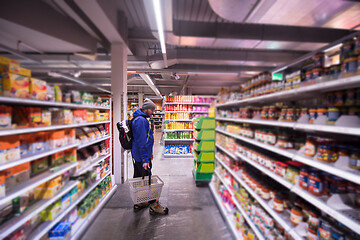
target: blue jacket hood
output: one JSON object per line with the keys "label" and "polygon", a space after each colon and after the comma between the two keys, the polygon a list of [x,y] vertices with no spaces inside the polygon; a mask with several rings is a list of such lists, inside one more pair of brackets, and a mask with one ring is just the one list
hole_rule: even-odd
{"label": "blue jacket hood", "polygon": [[140,108],[138,109],[133,113],[133,117],[136,116],[141,115],[147,117],[148,117]]}

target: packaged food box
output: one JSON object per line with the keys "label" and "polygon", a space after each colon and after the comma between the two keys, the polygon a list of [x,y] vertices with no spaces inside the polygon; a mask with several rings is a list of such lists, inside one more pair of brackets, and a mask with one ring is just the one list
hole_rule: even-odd
{"label": "packaged food box", "polygon": [[10,97],[23,98],[29,98],[30,94],[29,93],[29,78],[21,75],[9,73],[4,73],[6,74],[2,74],[3,92],[4,96]]}
{"label": "packaged food box", "polygon": [[75,103],[80,104],[82,103],[81,98],[80,92],[78,91],[72,90],[71,93],[72,102]]}
{"label": "packaged food box", "polygon": [[61,205],[62,209],[66,209],[70,204],[71,200],[70,202],[70,194],[68,193],[62,197],[61,200]]}
{"label": "packaged food box", "polygon": [[11,73],[20,75],[30,77],[31,75],[31,70],[20,67],[19,64],[16,63],[12,61],[10,61],[6,63],[2,63],[0,59],[0,73]]}
{"label": "packaged food box", "polygon": [[28,120],[31,126],[35,126],[43,124],[42,123],[42,108],[38,108],[30,107],[26,109],[28,109]]}
{"label": "packaged food box", "polygon": [[77,157],[76,150],[75,148],[73,149],[65,150],[64,154],[65,154],[64,158],[65,162],[75,162],[77,161]]}
{"label": "packaged food box", "polygon": [[0,138],[0,163],[3,163],[20,159],[20,145],[19,136],[17,135],[9,135],[11,136],[1,137]]}
{"label": "packaged food box", "polygon": [[68,145],[75,144],[76,142],[76,138],[75,129],[73,128],[68,128],[70,129],[65,129],[65,135],[66,143],[64,144]]}
{"label": "packaged food box", "polygon": [[67,222],[61,222],[57,225],[49,232],[48,237],[49,235],[49,240],[63,240],[70,239],[71,237],[71,223]]}
{"label": "packaged food box", "polygon": [[30,92],[32,99],[41,100],[47,100],[47,85],[46,81],[40,80],[35,78],[31,78],[30,81]]}
{"label": "packaged food box", "polygon": [[33,201],[33,196],[29,196],[28,194],[24,194],[26,195],[19,196],[15,198],[12,200],[13,208],[14,213],[19,214],[21,214],[26,211],[26,209],[30,206],[32,201]]}
{"label": "packaged food box", "polygon": [[35,191],[35,199],[49,199],[53,197],[59,192],[60,188],[57,186],[53,186],[55,187],[40,188],[36,188]]}
{"label": "packaged food box", "polygon": [[37,132],[39,133],[35,133],[31,134],[29,146],[29,153],[33,154],[41,152],[43,152],[49,149],[49,143],[48,139],[47,134],[46,132]]}
{"label": "packaged food box", "polygon": [[62,102],[62,93],[61,89],[58,85],[54,85],[55,99],[56,102]]}
{"label": "packaged food box", "polygon": [[49,169],[49,164],[48,157],[44,157],[44,158],[39,159],[31,162],[31,175],[35,175],[45,171],[48,169]]}
{"label": "packaged food box", "polygon": [[5,176],[5,181],[6,191],[9,191],[14,187],[30,179],[30,164],[28,161],[27,163],[21,164],[11,168],[4,170]]}
{"label": "packaged food box", "polygon": [[56,153],[52,155],[51,156],[51,167],[55,167],[60,165],[64,163],[65,158],[65,154],[64,151],[62,151],[57,153]]}
{"label": "packaged food box", "polygon": [[86,110],[82,109],[75,109],[77,110],[73,110],[74,123],[85,123],[87,119],[87,114]]}
{"label": "packaged food box", "polygon": [[[0,197],[4,197],[6,194],[5,179],[5,173],[2,171],[0,171]],[[1,223],[1,219],[0,221]]]}
{"label": "packaged food box", "polygon": [[76,138],[80,140],[80,143],[87,143],[89,141],[88,137],[82,129],[78,128],[76,128]]}
{"label": "packaged food box", "polygon": [[69,109],[56,109],[58,110],[53,110],[51,113],[51,119],[52,125],[57,125],[72,124],[73,122],[73,112]]}
{"label": "packaged food box", "polygon": [[42,124],[45,126],[50,126],[51,124],[51,111],[50,111],[47,109],[42,109]]}
{"label": "packaged food box", "polygon": [[65,136],[65,130],[57,130],[49,133],[49,145],[50,149],[54,149],[59,148],[65,146],[66,141]]}
{"label": "packaged food box", "polygon": [[90,141],[94,140],[96,139],[96,135],[95,134],[92,130],[92,129],[88,127],[84,127],[83,129],[82,127],[82,130],[87,136]]}
{"label": "packaged food box", "polygon": [[46,182],[37,186],[37,188],[49,188],[58,187],[60,189],[62,185],[63,179],[62,175],[59,176],[54,178],[49,181]]}
{"label": "packaged food box", "polygon": [[61,212],[61,204],[60,200],[55,203],[41,212],[41,214],[43,221],[51,221],[55,219]]}
{"label": "packaged food box", "polygon": [[102,135],[98,128],[96,127],[91,127],[92,132],[94,132],[96,139],[98,139],[102,137]]}
{"label": "packaged food box", "polygon": [[19,135],[20,147],[20,156],[23,157],[30,154],[31,153],[30,149],[30,145],[32,137],[32,135],[30,134],[21,134],[23,135]]}
{"label": "packaged food box", "polygon": [[12,107],[10,106],[0,106],[0,129],[4,129],[9,128],[12,126]]}
{"label": "packaged food box", "polygon": [[94,122],[95,120],[95,113],[93,111],[89,110],[87,110],[86,113],[86,122]]}
{"label": "packaged food box", "polygon": [[0,56],[0,64],[5,65],[12,64],[19,65],[21,64],[17,61],[3,56]]}
{"label": "packaged food box", "polygon": [[82,103],[85,104],[89,105],[92,104],[93,104],[94,100],[94,99],[93,95],[87,92],[82,92],[80,93],[81,95]]}

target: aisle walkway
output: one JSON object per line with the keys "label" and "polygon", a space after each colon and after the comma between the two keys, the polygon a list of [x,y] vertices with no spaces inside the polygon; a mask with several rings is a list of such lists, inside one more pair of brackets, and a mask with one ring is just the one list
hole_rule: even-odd
{"label": "aisle walkway", "polygon": [[208,240],[231,239],[231,235],[226,226],[221,216],[210,192],[207,187],[196,188],[191,171],[193,159],[161,159],[163,148],[158,144],[161,133],[155,133],[155,140],[156,141],[155,148],[153,174],[161,177],[165,183],[160,200],[160,202],[169,207],[169,215],[165,216],[151,216],[147,208],[136,213],[133,212],[133,204],[129,195],[129,187],[125,184],[118,186],[116,193],[109,201],[85,234],[82,239],[84,240],[115,239],[137,240],[146,239],[172,239],[170,240],[192,239],[197,240],[204,239]]}

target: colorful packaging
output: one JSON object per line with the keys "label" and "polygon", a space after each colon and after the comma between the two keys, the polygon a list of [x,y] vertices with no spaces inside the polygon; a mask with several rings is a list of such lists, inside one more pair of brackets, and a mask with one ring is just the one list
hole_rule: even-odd
{"label": "colorful packaging", "polygon": [[30,94],[29,93],[29,78],[24,76],[19,75],[10,73],[8,73],[2,75],[3,88],[3,92],[4,96],[10,97],[23,98],[29,98]]}
{"label": "colorful packaging", "polygon": [[0,163],[3,163],[12,161],[20,159],[20,145],[19,136],[17,135],[9,135],[11,136],[1,137],[0,138]]}
{"label": "colorful packaging", "polygon": [[35,175],[45,171],[49,168],[48,157],[44,157],[44,158],[39,159],[31,162],[31,175]]}
{"label": "colorful packaging", "polygon": [[86,110],[82,109],[75,109],[77,110],[73,110],[73,114],[74,120],[73,118],[74,123],[85,123],[87,119],[87,114]]}
{"label": "colorful packaging", "polygon": [[28,77],[32,76],[31,75],[31,70],[23,68],[20,67],[19,64],[18,64],[12,60],[8,61],[2,63],[0,59],[0,73],[11,73],[20,75]]}
{"label": "colorful packaging", "polygon": [[46,126],[50,126],[51,124],[51,111],[50,111],[47,109],[42,109],[42,124]]}
{"label": "colorful packaging", "polygon": [[69,109],[59,109],[57,110],[53,110],[51,113],[51,119],[52,125],[59,125],[72,124],[73,122],[73,112]]}
{"label": "colorful packaging", "polygon": [[29,147],[29,153],[30,153],[34,154],[39,152],[43,152],[49,149],[49,147],[47,133],[43,132],[39,132],[37,133],[31,134],[30,142]]}
{"label": "colorful packaging", "polygon": [[56,102],[62,102],[62,93],[61,89],[58,85],[54,85],[55,99]]}
{"label": "colorful packaging", "polygon": [[30,164],[28,161],[27,163],[21,164],[11,168],[9,168],[3,171],[5,174],[5,181],[6,191],[9,191],[14,187],[30,179]]}
{"label": "colorful packaging", "polygon": [[82,103],[80,93],[81,92],[77,91],[72,90],[71,93],[72,102],[75,103],[80,104]]}
{"label": "colorful packaging", "polygon": [[4,171],[0,171],[0,197],[4,197],[6,194],[5,179],[5,175]]}
{"label": "colorful packaging", "polygon": [[65,134],[65,130],[57,130],[49,133],[49,145],[50,149],[54,149],[59,148],[65,146],[66,142]]}
{"label": "colorful packaging", "polygon": [[8,106],[0,106],[0,129],[10,128],[12,125],[12,107]]}
{"label": "colorful packaging", "polygon": [[41,214],[43,221],[51,221],[55,219],[61,212],[61,201],[59,200],[54,204],[42,211]]}
{"label": "colorful packaging", "polygon": [[70,150],[65,150],[64,153],[65,157],[64,155],[64,160],[66,163],[71,162],[76,162],[77,160],[77,158],[76,149],[68,149]]}
{"label": "colorful packaging", "polygon": [[20,147],[20,156],[23,157],[29,154],[30,154],[30,146],[32,135],[30,134],[21,134],[23,135],[19,135]]}
{"label": "colorful packaging", "polygon": [[29,111],[28,114],[29,123],[33,126],[40,125],[42,124],[42,108],[37,108],[29,107],[28,110]]}
{"label": "colorful packaging", "polygon": [[87,110],[86,113],[86,122],[94,122],[95,120],[95,113],[93,111],[89,110]]}
{"label": "colorful packaging", "polygon": [[65,145],[69,145],[77,143],[76,142],[76,138],[75,129],[73,128],[67,128],[69,129],[65,129]]}
{"label": "colorful packaging", "polygon": [[65,158],[65,154],[64,151],[63,151],[56,153],[51,156],[51,167],[55,167],[60,165],[64,163]]}
{"label": "colorful packaging", "polygon": [[46,81],[41,80],[33,78],[31,78],[30,83],[30,93],[32,97],[32,99],[41,100],[47,100],[47,85]]}
{"label": "colorful packaging", "polygon": [[[8,65],[10,64],[19,65],[21,64],[17,61],[6,57],[0,56],[0,64],[3,65]],[[1,71],[0,73],[2,73]]]}

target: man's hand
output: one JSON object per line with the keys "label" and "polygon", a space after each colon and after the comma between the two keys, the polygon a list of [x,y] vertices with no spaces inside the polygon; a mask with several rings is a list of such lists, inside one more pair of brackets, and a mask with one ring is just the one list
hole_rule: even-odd
{"label": "man's hand", "polygon": [[146,170],[150,168],[149,165],[149,163],[143,163],[143,168]]}

